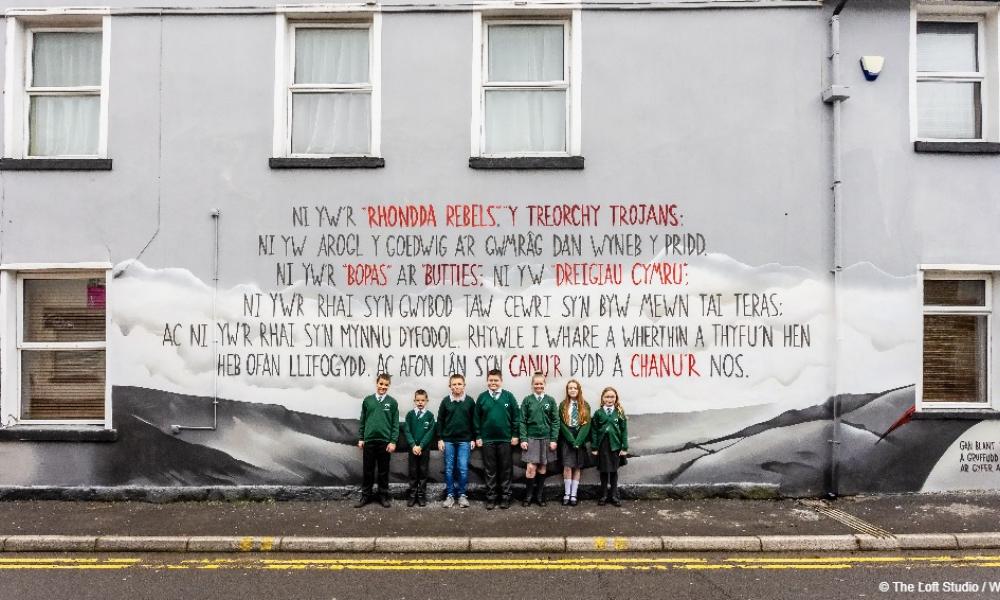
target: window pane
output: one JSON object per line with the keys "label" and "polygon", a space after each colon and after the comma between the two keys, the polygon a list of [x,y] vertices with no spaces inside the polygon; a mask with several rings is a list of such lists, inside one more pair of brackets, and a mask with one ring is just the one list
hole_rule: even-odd
{"label": "window pane", "polygon": [[924,72],[978,72],[978,55],[977,46],[978,24],[967,22],[918,22],[917,27],[917,70]]}
{"label": "window pane", "polygon": [[98,154],[100,101],[99,96],[31,96],[29,124],[29,156],[39,156],[94,155]]}
{"label": "window pane", "polygon": [[298,28],[295,34],[295,83],[332,84],[369,83],[369,45],[367,29],[330,29]]}
{"label": "window pane", "polygon": [[104,418],[105,398],[105,350],[87,350],[33,351],[23,350],[21,354],[21,419],[72,420]]}
{"label": "window pane", "polygon": [[58,87],[97,86],[101,85],[101,62],[102,34],[98,32],[35,32],[33,36],[32,61],[33,70],[32,85],[36,87]]}
{"label": "window pane", "polygon": [[986,307],[986,282],[982,280],[950,280],[924,279],[924,305],[933,306],[949,306]]}
{"label": "window pane", "polygon": [[934,82],[922,81],[917,83],[918,105],[918,136],[922,138],[951,139],[977,139],[981,137],[981,113],[980,84],[972,82]]}
{"label": "window pane", "polygon": [[564,81],[564,27],[560,25],[519,25],[503,26],[495,25],[488,27],[489,46],[488,51],[488,79],[492,82],[514,81],[518,82],[541,81]]}
{"label": "window pane", "polygon": [[87,279],[24,279],[23,338],[25,342],[89,342],[105,340],[105,284],[103,278]]}
{"label": "window pane", "polygon": [[485,128],[487,153],[528,152],[561,152],[566,150],[566,91],[487,91],[486,96],[486,109]]}
{"label": "window pane", "polygon": [[370,110],[370,93],[298,93],[293,95],[292,122],[292,152],[296,154],[364,154],[369,152]]}
{"label": "window pane", "polygon": [[987,319],[985,315],[924,315],[923,400],[931,402],[986,402]]}

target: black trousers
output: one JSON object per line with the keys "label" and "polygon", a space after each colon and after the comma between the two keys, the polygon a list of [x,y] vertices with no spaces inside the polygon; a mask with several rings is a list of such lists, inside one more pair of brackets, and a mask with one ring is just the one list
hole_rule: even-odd
{"label": "black trousers", "polygon": [[425,449],[419,457],[411,453],[408,456],[409,486],[409,495],[426,496],[426,489],[429,465],[430,452]]}
{"label": "black trousers", "polygon": [[486,477],[486,495],[488,501],[494,501],[501,497],[510,500],[512,493],[511,487],[513,462],[512,457],[512,445],[508,442],[496,442],[492,443],[484,443],[482,448],[484,468]]}
{"label": "black trousers", "polygon": [[389,490],[389,467],[391,454],[386,451],[387,442],[381,441],[366,441],[363,448],[363,470],[362,495],[371,496],[376,479],[376,468],[378,472],[377,478],[378,490],[380,494],[387,495]]}

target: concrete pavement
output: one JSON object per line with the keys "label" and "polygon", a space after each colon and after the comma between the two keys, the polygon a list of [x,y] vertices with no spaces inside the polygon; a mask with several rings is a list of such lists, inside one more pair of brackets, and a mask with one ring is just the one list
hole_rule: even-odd
{"label": "concrete pavement", "polygon": [[801,500],[628,500],[620,509],[587,501],[574,508],[550,501],[549,506],[486,511],[480,502],[467,509],[443,509],[437,501],[423,508],[408,508],[398,499],[387,509],[374,505],[355,510],[350,500],[275,502],[177,502],[173,503],[26,501],[0,502],[0,547],[4,552],[63,551],[86,552],[496,552],[727,552],[856,551],[1000,549],[1000,495],[970,493],[851,497],[829,502]]}

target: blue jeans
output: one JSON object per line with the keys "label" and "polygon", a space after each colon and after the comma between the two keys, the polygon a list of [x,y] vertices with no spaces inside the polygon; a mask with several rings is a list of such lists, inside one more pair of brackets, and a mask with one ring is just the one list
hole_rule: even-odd
{"label": "blue jeans", "polygon": [[[466,494],[466,490],[468,479],[468,466],[471,449],[469,441],[459,442],[444,441],[444,458],[445,480],[447,495],[456,498]],[[457,457],[458,479],[456,483],[454,476]]]}

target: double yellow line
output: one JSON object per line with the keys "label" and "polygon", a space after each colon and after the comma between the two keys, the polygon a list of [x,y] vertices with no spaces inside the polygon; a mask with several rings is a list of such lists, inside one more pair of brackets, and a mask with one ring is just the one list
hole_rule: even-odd
{"label": "double yellow line", "polygon": [[245,557],[167,560],[150,560],[139,558],[70,558],[58,557],[0,558],[0,570],[122,570],[126,569],[183,570],[344,571],[584,571],[591,570],[614,571],[719,570],[736,569],[797,570],[828,570],[886,566],[944,566],[993,568],[1000,567],[1000,556],[985,556],[979,555],[945,556],[846,556],[824,557],[731,557],[717,559],[694,557],[644,558],[416,558],[406,559],[320,558],[302,558],[286,559]]}

